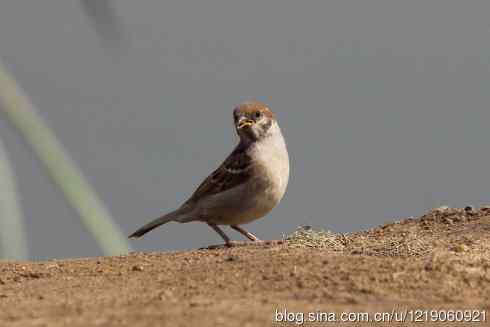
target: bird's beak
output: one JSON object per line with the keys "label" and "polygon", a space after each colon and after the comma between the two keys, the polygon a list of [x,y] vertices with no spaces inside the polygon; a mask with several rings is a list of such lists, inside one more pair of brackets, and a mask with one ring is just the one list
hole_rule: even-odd
{"label": "bird's beak", "polygon": [[252,120],[244,117],[240,118],[240,119],[237,124],[237,128],[240,129],[241,129],[247,126],[252,126],[256,122]]}

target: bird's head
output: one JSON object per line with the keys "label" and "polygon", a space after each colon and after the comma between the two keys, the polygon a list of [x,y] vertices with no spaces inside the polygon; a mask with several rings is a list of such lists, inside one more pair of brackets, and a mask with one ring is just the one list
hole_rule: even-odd
{"label": "bird's head", "polygon": [[234,110],[234,119],[236,131],[242,140],[252,142],[260,140],[271,135],[273,132],[276,121],[274,113],[262,103],[254,101],[255,102],[245,102],[237,106]]}

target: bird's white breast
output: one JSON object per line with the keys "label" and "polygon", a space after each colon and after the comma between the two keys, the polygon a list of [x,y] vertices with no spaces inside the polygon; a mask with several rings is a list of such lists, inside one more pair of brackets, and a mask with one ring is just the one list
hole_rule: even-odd
{"label": "bird's white breast", "polygon": [[256,160],[259,167],[263,172],[262,176],[264,184],[263,195],[257,198],[261,202],[265,202],[261,206],[270,211],[282,198],[286,190],[289,178],[289,158],[285,142],[280,131],[279,127],[275,123],[273,134],[257,143],[254,150],[254,159]]}

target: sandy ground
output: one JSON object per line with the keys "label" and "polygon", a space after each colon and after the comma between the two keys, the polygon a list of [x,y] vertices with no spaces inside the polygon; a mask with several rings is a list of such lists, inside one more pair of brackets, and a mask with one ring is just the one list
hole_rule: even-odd
{"label": "sandy ground", "polygon": [[[426,321],[424,310],[479,310],[480,314],[466,314],[468,319],[483,320],[482,309],[490,316],[490,211],[487,207],[479,210],[439,208],[420,218],[403,220],[366,231],[347,235],[323,234],[322,238],[309,237],[309,230],[304,230],[283,245],[267,245],[179,252],[147,253],[132,253],[126,256],[93,258],[77,260],[57,260],[35,263],[18,263],[0,262],[0,326],[278,326],[296,326],[302,322],[306,326],[327,326],[338,325],[343,313],[359,314],[369,311],[369,319],[375,319],[376,312],[392,314],[393,319],[407,311],[405,323],[375,323],[358,322],[342,323],[341,326],[402,326],[433,325],[438,326],[465,325],[490,325],[489,321],[463,324],[408,322],[416,317]],[[321,319],[337,319],[337,323],[329,322],[311,322],[311,314],[322,313]],[[289,319],[295,318],[297,322],[278,322],[287,310]],[[435,314],[442,320],[447,311]],[[430,320],[432,313],[428,311],[427,316]]]}

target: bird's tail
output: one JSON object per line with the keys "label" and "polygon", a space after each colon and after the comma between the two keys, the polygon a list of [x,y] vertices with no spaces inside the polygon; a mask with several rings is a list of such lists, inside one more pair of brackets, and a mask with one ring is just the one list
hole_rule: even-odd
{"label": "bird's tail", "polygon": [[177,210],[164,215],[163,216],[152,221],[143,226],[129,236],[129,238],[138,238],[149,232],[159,226],[168,222],[173,221],[177,221],[181,214],[180,214],[179,210]]}

